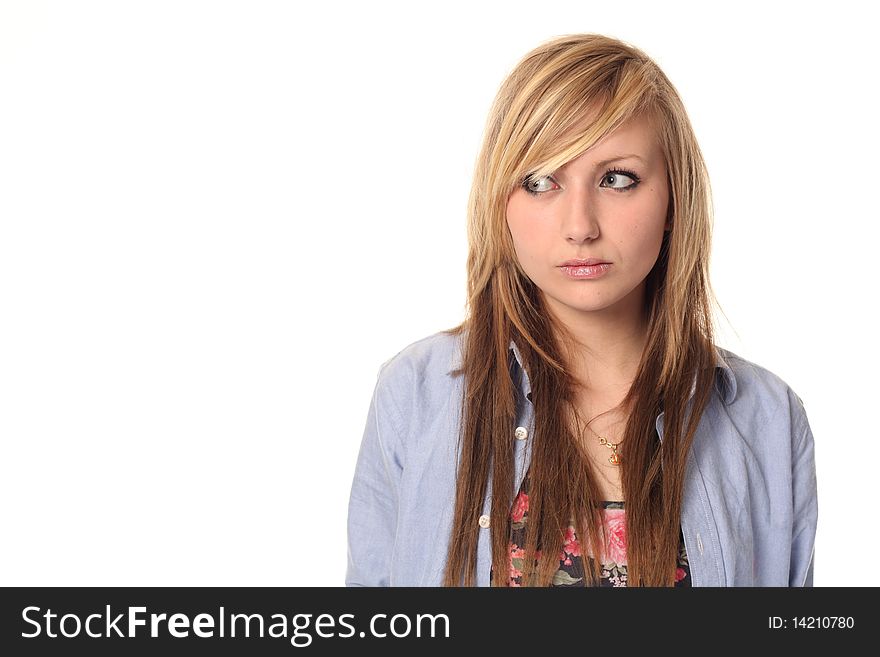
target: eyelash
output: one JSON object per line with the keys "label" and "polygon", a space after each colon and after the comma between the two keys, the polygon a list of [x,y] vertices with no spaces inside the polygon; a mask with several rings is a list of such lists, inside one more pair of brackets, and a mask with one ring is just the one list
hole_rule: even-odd
{"label": "eyelash", "polygon": [[[603,180],[612,174],[622,174],[627,176],[633,180],[633,183],[623,188],[608,188],[618,192],[624,192],[631,191],[636,188],[641,181],[639,177],[635,173],[630,170],[617,167],[608,170],[603,174],[602,179]],[[527,176],[522,182],[522,186],[529,195],[538,196],[547,192],[540,192],[530,189],[528,185],[532,181],[531,176]]]}

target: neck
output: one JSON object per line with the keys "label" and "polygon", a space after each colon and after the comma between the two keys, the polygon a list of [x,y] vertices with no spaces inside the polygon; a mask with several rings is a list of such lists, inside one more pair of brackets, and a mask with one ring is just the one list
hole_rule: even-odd
{"label": "neck", "polygon": [[555,303],[548,304],[553,312],[574,338],[575,344],[571,345],[568,365],[585,392],[620,397],[626,393],[635,377],[647,339],[647,320],[643,311],[643,285],[613,306],[597,311],[580,311]]}

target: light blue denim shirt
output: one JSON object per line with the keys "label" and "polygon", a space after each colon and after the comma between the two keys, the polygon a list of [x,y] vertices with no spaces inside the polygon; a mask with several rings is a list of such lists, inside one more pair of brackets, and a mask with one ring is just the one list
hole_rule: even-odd
{"label": "light blue denim shirt", "polygon": [[[717,346],[716,387],[698,426],[687,463],[681,522],[693,586],[812,586],[814,549],[818,510],[813,437],[801,399],[775,374]],[[358,456],[348,508],[347,586],[441,586],[453,517],[463,377],[450,374],[461,365],[462,338],[437,332],[408,346],[380,367]],[[534,423],[530,384],[515,343],[510,344],[510,370],[518,389],[516,426],[510,427],[510,439],[515,445],[515,490],[518,490],[529,463]],[[488,524],[492,492],[490,479],[481,517],[472,518],[478,526],[477,586],[489,586],[491,560]],[[656,417],[658,435],[663,438],[663,415]]]}

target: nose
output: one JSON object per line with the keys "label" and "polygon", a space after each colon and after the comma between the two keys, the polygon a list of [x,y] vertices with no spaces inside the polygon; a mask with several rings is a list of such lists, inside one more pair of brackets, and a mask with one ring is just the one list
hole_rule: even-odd
{"label": "nose", "polygon": [[565,214],[562,227],[564,237],[570,244],[580,244],[587,241],[595,240],[599,235],[599,225],[597,212],[585,194],[572,194],[570,204]]}

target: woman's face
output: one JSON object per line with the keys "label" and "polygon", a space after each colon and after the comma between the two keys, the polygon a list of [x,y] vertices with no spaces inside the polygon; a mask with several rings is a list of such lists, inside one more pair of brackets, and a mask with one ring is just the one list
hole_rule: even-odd
{"label": "woman's face", "polygon": [[[575,322],[586,313],[601,311],[641,311],[645,279],[657,260],[666,224],[669,196],[665,158],[648,118],[637,117],[624,124],[590,149],[546,178],[529,178],[509,196],[507,207],[507,221],[520,265],[531,280],[541,289],[548,304],[562,319]],[[563,267],[564,262],[576,260],[597,259],[606,265]]]}

